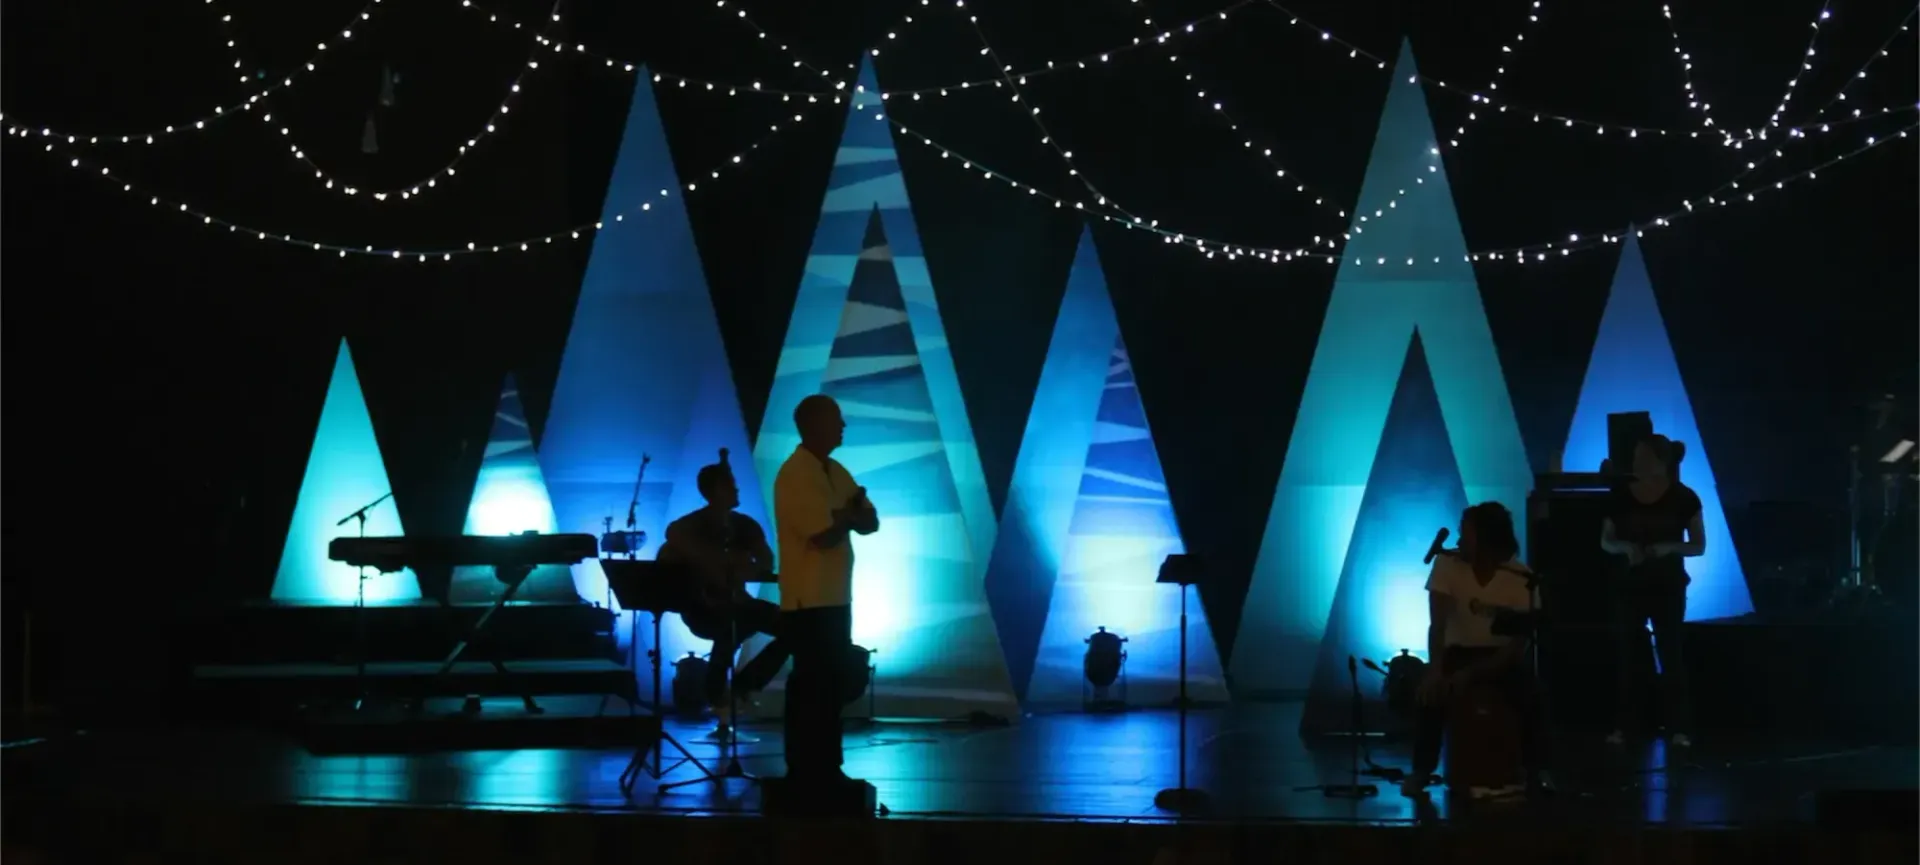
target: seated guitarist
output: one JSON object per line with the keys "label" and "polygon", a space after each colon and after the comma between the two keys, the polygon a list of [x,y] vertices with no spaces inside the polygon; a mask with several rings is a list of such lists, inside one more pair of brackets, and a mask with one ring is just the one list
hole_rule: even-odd
{"label": "seated guitarist", "polygon": [[[731,469],[723,462],[703,467],[697,475],[697,485],[707,505],[670,523],[659,558],[688,562],[698,579],[682,617],[694,634],[714,640],[706,681],[706,695],[723,724],[732,724],[732,704],[751,705],[753,694],[765,687],[786,663],[790,654],[779,639],[780,606],[748,595],[744,580],[749,575],[770,575],[774,559],[760,524],[735,510],[740,495]],[[775,637],[733,677],[734,692],[730,701],[727,689],[728,672],[739,645],[758,632]]]}

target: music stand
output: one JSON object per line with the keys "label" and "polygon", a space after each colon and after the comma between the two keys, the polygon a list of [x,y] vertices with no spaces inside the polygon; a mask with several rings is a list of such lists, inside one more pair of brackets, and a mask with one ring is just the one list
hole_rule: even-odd
{"label": "music stand", "polygon": [[1182,553],[1168,556],[1162,564],[1156,583],[1177,585],[1181,595],[1179,670],[1179,695],[1177,703],[1179,751],[1178,762],[1178,787],[1160,790],[1155,796],[1155,807],[1185,816],[1206,810],[1210,804],[1210,796],[1204,791],[1187,786],[1187,731],[1189,706],[1187,665],[1188,653],[1188,589],[1199,582],[1201,575],[1198,560]]}
{"label": "music stand", "polygon": [[[738,697],[735,681],[739,667],[738,658],[744,654],[745,649],[738,636],[737,594],[729,594],[726,614],[732,652],[728,659],[726,692],[728,700],[727,719],[718,741],[728,760],[719,773],[711,773],[705,778],[689,779],[660,786],[661,793],[707,780],[724,784],[726,779],[741,779],[759,785],[761,778],[745,772],[739,760]],[[767,574],[754,576],[744,579],[745,583],[778,583],[777,575]]]}
{"label": "music stand", "polygon": [[[682,565],[632,559],[603,559],[599,560],[610,590],[622,609],[636,616],[630,621],[630,659],[637,660],[639,629],[637,614],[644,611],[652,616],[654,637],[648,656],[652,670],[652,708],[657,722],[665,719],[661,710],[662,628],[661,621],[664,613],[680,611],[682,598],[676,594],[675,587],[691,586],[692,576]],[[622,794],[629,796],[642,773],[657,781],[681,765],[692,764],[705,780],[713,779],[715,774],[696,758],[660,723],[654,739],[640,743],[618,780]],[[672,766],[664,765],[664,748],[670,744],[681,756]],[[662,785],[658,792],[665,792],[668,786]]]}

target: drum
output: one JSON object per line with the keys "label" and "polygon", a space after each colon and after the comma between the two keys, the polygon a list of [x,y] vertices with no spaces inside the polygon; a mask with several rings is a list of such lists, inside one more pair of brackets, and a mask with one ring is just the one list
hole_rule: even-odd
{"label": "drum", "polygon": [[840,695],[843,705],[850,705],[864,696],[871,684],[872,663],[871,658],[871,651],[858,645],[850,645],[843,661],[844,666],[840,675],[841,691]]}
{"label": "drum", "polygon": [[674,672],[671,689],[673,703],[676,713],[685,716],[698,716],[708,708],[705,690],[705,681],[710,662],[689,651],[686,657],[680,659],[673,664]]}
{"label": "drum", "polygon": [[1449,701],[1447,715],[1446,767],[1444,773],[1448,786],[1456,792],[1499,791],[1511,788],[1524,789],[1526,778],[1522,762],[1520,719],[1513,706],[1497,687],[1489,683],[1476,683],[1456,691]]}

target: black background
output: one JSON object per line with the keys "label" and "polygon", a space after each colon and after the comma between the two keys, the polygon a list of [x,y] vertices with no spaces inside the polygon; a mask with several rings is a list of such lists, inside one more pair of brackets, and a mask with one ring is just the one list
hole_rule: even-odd
{"label": "black background", "polygon": [[[5,354],[7,602],[94,644],[72,670],[165,656],[167,603],[266,595],[340,336],[349,337],[404,520],[411,532],[458,532],[503,373],[518,372],[535,427],[542,422],[589,247],[582,242],[430,263],[316,253],[206,226],[66,166],[76,156],[155,194],[251,227],[356,246],[436,248],[541,235],[595,219],[635,78],[596,61],[545,49],[500,129],[417,203],[329,193],[286,148],[289,140],[338,179],[370,189],[405,186],[439,169],[476,130],[537,46],[456,0],[387,0],[341,41],[355,0],[10,3],[4,15],[4,107],[10,122],[101,135],[148,130],[243,98],[247,71],[282,77],[327,41],[321,69],[247,114],[143,146],[69,146],[54,138],[8,138],[4,204]],[[1658,3],[1545,2],[1528,29],[1529,3],[1298,2],[1299,17],[1259,2],[1164,48],[1126,52],[1092,69],[1031,79],[1026,92],[1087,175],[1128,207],[1191,234],[1283,247],[1343,228],[1242,145],[1249,138],[1342,210],[1357,197],[1388,75],[1318,36],[1307,20],[1388,59],[1408,33],[1427,76],[1480,87],[1504,58],[1503,99],[1607,123],[1697,129]],[[1819,180],[1679,223],[1644,240],[1649,267],[1737,535],[1745,504],[1784,499],[1842,506],[1845,450],[1864,394],[1916,391],[1915,160],[1908,140],[1821,172]],[[1213,258],[1100,224],[1096,236],[1188,545],[1224,578],[1205,598],[1226,654],[1336,268]],[[706,175],[794,110],[765,95],[728,98],[696,87],[661,89],[659,102],[687,198],[749,428],[757,431],[845,109],[824,105],[710,182]],[[1002,503],[1080,225],[1072,216],[896,137],[995,507]],[[826,86],[774,44],[782,39],[837,81],[870,44],[888,90],[995,77],[960,12],[938,3],[748,3],[764,41],[728,2],[565,3],[564,41],[694,78],[802,89]],[[1483,251],[1620,229],[1718,187],[1758,153],[1681,135],[1634,138],[1530,122],[1516,113],[1475,122],[1446,162],[1469,247]],[[1483,296],[1526,442],[1540,467],[1564,439],[1619,247],[1534,266],[1478,265]],[[1723,125],[1761,125],[1796,71],[1818,3],[1685,3],[1676,21],[1699,88]],[[1141,34],[1143,9],[1161,30],[1222,8],[1221,1],[980,2],[968,3],[1004,60],[1019,69],[1102,51]],[[1085,197],[1004,90],[985,85],[943,100],[889,102],[894,118],[995,169],[1077,200]],[[1786,117],[1791,126],[1828,102],[1910,11],[1902,2],[1872,0],[1836,9]],[[1912,33],[1847,88],[1847,108],[1914,103]],[[1906,112],[1788,143],[1766,178],[1783,177],[1913,121]],[[377,110],[378,154],[359,152],[383,67],[399,73],[398,105]],[[1437,128],[1462,126],[1468,101],[1428,85]],[[546,4],[475,1],[505,18],[543,27]],[[1236,133],[1192,94],[1199,87],[1243,124]]]}

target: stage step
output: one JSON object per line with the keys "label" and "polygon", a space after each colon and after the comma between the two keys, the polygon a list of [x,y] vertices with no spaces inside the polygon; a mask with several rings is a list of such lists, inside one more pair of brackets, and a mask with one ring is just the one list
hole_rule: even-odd
{"label": "stage step", "polygon": [[385,661],[368,663],[363,683],[354,664],[283,664],[204,665],[193,668],[194,689],[205,705],[255,713],[278,714],[291,707],[328,702],[351,702],[364,692],[377,699],[398,700],[416,697],[517,696],[522,692],[535,696],[558,694],[608,694],[624,699],[636,695],[634,674],[622,664],[602,659],[505,660],[509,675],[501,677],[488,662],[462,660],[444,676],[438,675],[439,662]]}
{"label": "stage step", "polygon": [[372,701],[357,712],[349,702],[313,709],[297,719],[296,738],[313,754],[391,754],[458,751],[580,748],[595,749],[636,748],[653,740],[660,730],[659,720],[650,713],[618,697],[605,698],[597,694],[563,694],[538,699],[542,712],[530,715],[517,697],[481,699],[478,711],[470,712],[461,698],[429,698],[417,713],[394,701]]}
{"label": "stage step", "polygon": [[[354,607],[254,603],[202,610],[190,618],[188,633],[195,634],[194,660],[200,664],[350,662],[356,655],[361,614]],[[484,638],[505,658],[615,658],[616,654],[612,612],[586,603],[516,602],[503,607],[490,621]],[[426,661],[444,658],[457,639],[491,607],[484,605],[444,606],[428,601],[366,607],[364,611],[366,657],[383,660]]]}

